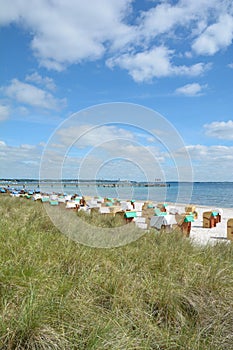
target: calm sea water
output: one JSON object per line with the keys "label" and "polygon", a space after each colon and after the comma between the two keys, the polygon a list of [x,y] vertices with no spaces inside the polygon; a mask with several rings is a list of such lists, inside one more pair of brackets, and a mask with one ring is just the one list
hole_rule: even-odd
{"label": "calm sea water", "polygon": [[[125,199],[146,200],[150,200],[162,202],[185,203],[190,203],[198,205],[202,205],[218,207],[233,208],[233,182],[222,182],[188,183],[169,182],[170,186],[164,187],[118,187],[114,188],[106,187],[99,187],[91,185],[87,186],[83,185],[79,187],[66,185],[62,189],[64,193],[71,194],[78,193],[76,194],[83,195],[98,196]],[[61,192],[61,187],[48,185],[48,186],[43,185],[41,189],[44,192],[52,193],[53,192]],[[29,183],[26,186],[27,189],[35,189],[38,187]]]}

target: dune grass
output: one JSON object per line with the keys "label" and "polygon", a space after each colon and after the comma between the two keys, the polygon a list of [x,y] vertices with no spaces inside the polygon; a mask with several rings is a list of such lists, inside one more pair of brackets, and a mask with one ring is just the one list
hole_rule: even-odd
{"label": "dune grass", "polygon": [[0,201],[0,349],[65,350],[109,349],[113,350],[180,349],[210,349],[216,350],[233,348],[233,245],[221,243],[213,247],[199,247],[192,245],[189,239],[185,239],[175,232],[171,234],[161,234],[152,230],[136,241],[123,247],[111,249],[100,249],[87,247],[74,242],[55,228],[44,210],[42,204],[21,198],[12,198],[2,195]]}

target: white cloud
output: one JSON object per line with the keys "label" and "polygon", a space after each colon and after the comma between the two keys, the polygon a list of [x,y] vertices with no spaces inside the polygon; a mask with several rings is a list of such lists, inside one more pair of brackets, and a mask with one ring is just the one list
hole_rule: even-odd
{"label": "white cloud", "polygon": [[[200,47],[203,36],[211,37],[211,41],[215,42],[218,48],[227,47],[231,39],[231,17],[228,13],[230,8],[230,0],[199,1],[181,0],[172,5],[167,2],[155,4],[151,1],[151,6],[147,11],[141,12],[131,24],[128,19],[133,12],[133,0],[110,0],[90,1],[88,5],[81,0],[60,1],[54,2],[32,0],[29,2],[25,0],[17,0],[9,4],[1,0],[0,24],[5,25],[15,22],[29,29],[33,36],[31,47],[42,65],[59,70],[63,69],[67,64],[78,63],[84,60],[95,60],[101,58],[106,53],[122,50],[126,53],[134,47],[134,51],[139,45],[141,52],[143,48],[147,53],[156,39],[158,45],[163,35],[163,42],[170,38],[174,38],[177,29],[183,28],[188,37],[201,34],[194,43],[194,47],[197,51],[202,50]],[[219,15],[219,11],[221,15],[219,22],[213,23]],[[226,32],[222,31],[224,22],[226,22]],[[222,34],[223,39],[220,44],[219,38]]]}
{"label": "white cloud", "polygon": [[[106,172],[108,169],[108,174],[105,172],[107,178],[109,173],[113,177],[130,178],[134,180],[137,172],[136,169],[140,170],[141,174],[144,174],[149,181],[153,181],[156,173],[158,177],[162,177],[163,170],[164,158],[161,153],[160,150],[155,147],[150,147],[125,139],[112,139],[114,140],[109,140],[92,149],[90,153],[87,153],[83,160],[80,172],[84,178],[85,176],[92,177],[104,168]],[[114,164],[118,164],[118,170],[115,169]],[[130,170],[133,173],[129,174]]]}
{"label": "white cloud", "polygon": [[42,141],[37,145],[40,147],[44,148],[46,145],[47,144],[43,141]]}
{"label": "white cloud", "polygon": [[107,62],[107,65],[112,68],[117,65],[124,69],[128,70],[133,79],[138,82],[149,81],[155,77],[159,78],[162,77],[182,75],[193,76],[197,76],[201,74],[206,70],[209,69],[209,65],[201,63],[195,64],[191,66],[174,66],[171,61],[171,57],[174,52],[163,46],[155,47],[150,50],[134,54],[128,54],[122,55],[116,58],[109,59]]}
{"label": "white cloud", "polygon": [[[186,146],[182,149],[178,150],[176,156],[181,158],[185,152],[188,152],[191,158],[194,167],[196,166],[200,167],[204,166],[208,172],[213,173],[215,168],[220,167],[222,172],[222,165],[224,164],[229,167],[229,160],[233,160],[233,146],[229,146],[215,145],[209,146],[203,145],[197,144],[199,145],[190,145]],[[233,162],[230,166],[233,167]]]}
{"label": "white cloud", "polygon": [[20,13],[22,12],[25,5],[19,0],[16,0],[14,3],[12,2],[7,3],[3,0],[1,0],[0,4],[1,8],[0,17],[0,24],[2,25],[6,25],[12,22],[12,21],[16,21],[19,20]]}
{"label": "white cloud", "polygon": [[64,101],[56,99],[53,95],[45,90],[39,88],[33,85],[19,81],[18,79],[13,79],[9,85],[3,88],[3,90],[7,96],[23,104],[29,105],[34,107],[38,107],[44,109],[53,110],[57,110],[64,102]]}
{"label": "white cloud", "polygon": [[[1,165],[0,170],[0,178],[39,178],[41,159],[43,149],[40,144],[36,145],[28,144],[22,144],[17,146],[13,146],[7,145],[4,141],[0,141],[0,161]],[[50,159],[56,167],[56,163],[62,162],[66,158],[66,165],[70,170],[73,163],[77,164],[78,162],[77,158],[71,157],[65,157],[54,151],[50,153]]]}
{"label": "white cloud", "polygon": [[125,129],[114,126],[104,126],[84,125],[79,126],[74,126],[67,128],[60,129],[57,133],[60,142],[64,145],[68,145],[72,146],[74,143],[76,147],[80,148],[89,147],[94,147],[105,142],[111,141],[119,138],[133,140],[133,134],[129,131],[125,130]]}
{"label": "white cloud", "polygon": [[233,163],[233,147],[231,146],[211,145],[213,146],[197,145],[187,145],[184,149],[180,149],[176,156],[182,158],[184,153],[187,152],[189,153],[191,159],[194,176],[194,181],[232,181]]}
{"label": "white cloud", "polygon": [[[209,30],[215,33],[215,41],[218,47],[216,52],[220,49],[227,47],[230,43],[231,37],[231,21],[232,17],[226,12],[230,10],[230,1],[221,1],[221,4],[216,0],[211,1],[207,0],[190,1],[185,0],[179,1],[175,4],[171,4],[164,2],[153,7],[146,11],[142,12],[140,16],[137,20],[137,27],[135,27],[135,36],[133,38],[134,42],[130,42],[128,51],[125,53],[121,53],[116,57],[111,57],[106,63],[110,67],[118,66],[129,71],[134,80],[139,82],[144,81],[149,81],[155,77],[159,78],[162,77],[179,75],[196,76],[201,74],[211,67],[211,64],[204,64],[201,62],[189,66],[182,64],[178,65],[174,63],[173,58],[180,56],[191,58],[192,56],[191,51],[180,52],[174,50],[171,43],[174,40],[180,39],[192,46],[193,39],[194,40],[193,49],[195,48],[196,43],[208,26],[215,29]],[[222,26],[225,20],[227,20],[227,28],[224,34],[218,32],[222,30]],[[220,20],[217,24],[215,22],[221,13]],[[160,42],[164,42],[163,47],[158,45]]]}
{"label": "white cloud", "polygon": [[[106,163],[115,161],[121,159],[125,159],[134,166],[139,166],[142,171],[146,172],[148,177],[153,180],[156,173],[162,172],[162,165],[166,160],[162,151],[160,150],[161,144],[156,147],[154,141],[153,145],[145,146],[143,142],[139,142],[138,139],[141,140],[141,136],[121,127],[113,125],[105,125],[101,126],[89,125],[76,126],[60,129],[53,137],[52,141],[45,150],[45,169],[43,166],[43,171],[46,175],[52,173],[60,174],[62,168],[65,172],[68,164],[70,164],[71,159],[74,159],[75,168],[69,170],[73,173],[79,166],[80,161],[75,163],[75,158],[83,160],[80,167],[80,176],[83,178],[94,178],[98,172],[100,168],[104,167],[109,169],[109,175],[114,176],[112,166],[105,166]],[[125,178],[129,178],[128,168],[118,169],[118,173],[125,174]],[[52,167],[48,167],[52,160],[53,162]],[[55,152],[58,157],[53,157]],[[123,163],[119,162],[116,164],[124,164]]]}
{"label": "white cloud", "polygon": [[8,119],[10,112],[10,110],[8,106],[4,105],[0,105],[0,122],[5,120]]}
{"label": "white cloud", "polygon": [[[186,59],[195,57],[194,52],[203,55],[212,55],[231,44],[233,36],[233,8],[231,0],[187,0],[150,2],[147,11],[134,12],[135,1],[131,0],[107,0],[91,1],[86,3],[81,0],[37,1],[15,0],[13,5],[10,1],[0,0],[1,11],[0,16],[0,25],[6,25],[13,22],[29,31],[32,37],[31,47],[41,66],[60,71],[70,64],[78,64],[84,61],[94,61],[102,58],[106,59],[107,66],[112,68],[117,66],[128,71],[136,82],[149,81],[155,77],[159,78],[178,75],[197,76],[205,72],[211,65],[198,62],[191,65],[184,64]],[[31,82],[50,90],[55,88],[53,81],[47,77],[43,78],[37,72],[26,77],[26,81]],[[46,106],[53,104],[51,99]]]}
{"label": "white cloud", "polygon": [[[0,160],[1,164],[0,171],[0,178],[15,177],[31,177],[35,178],[38,177],[41,153],[41,149],[36,146],[30,145],[8,146],[4,141],[0,141],[0,149],[4,152],[0,152]],[[27,167],[24,165],[27,164]]]}
{"label": "white cloud", "polygon": [[206,162],[210,163],[218,161],[219,162],[218,167],[222,161],[226,161],[233,160],[233,146],[227,146],[215,145],[211,146],[199,145],[190,145],[186,147],[186,149],[189,153],[192,159],[197,160],[200,162]]}
{"label": "white cloud", "polygon": [[147,11],[142,12],[141,17],[140,29],[143,36],[150,39],[158,35],[164,34],[169,32],[170,30],[178,25],[184,25],[190,21],[194,15],[188,12],[189,7],[184,4],[183,5],[179,3],[175,6],[165,2],[156,6],[152,8]]}
{"label": "white cloud", "polygon": [[26,76],[25,80],[29,82],[35,83],[36,84],[40,86],[44,86],[47,89],[53,91],[56,89],[56,86],[52,78],[47,77],[43,77],[36,72],[35,72],[31,74]]}
{"label": "white cloud", "polygon": [[[143,158],[146,163],[146,158],[149,158],[144,156],[147,154],[150,154],[150,157],[155,157],[157,161],[164,161],[164,158],[159,148],[152,146],[145,146],[144,144],[133,141],[133,142],[123,138],[118,140],[114,139],[102,144],[101,148],[108,151],[109,155],[113,157],[122,157],[124,156],[129,158],[130,159],[138,159],[143,160]],[[148,163],[148,167],[149,165],[151,163]]]}
{"label": "white cloud", "polygon": [[27,150],[32,150],[36,148],[36,146],[34,145],[26,144],[22,144],[21,143],[20,148]]}
{"label": "white cloud", "polygon": [[0,140],[0,146],[1,148],[6,147],[6,143],[5,142]]}
{"label": "white cloud", "polygon": [[210,63],[205,64],[203,63],[197,63],[190,66],[173,66],[172,69],[173,75],[194,76],[193,77],[201,75],[212,67],[212,64]]}
{"label": "white cloud", "polygon": [[31,44],[32,49],[42,65],[48,68],[59,70],[63,69],[65,65],[79,62],[85,59],[90,60],[94,60],[102,57],[106,50],[108,43],[115,41],[115,44],[119,46],[130,33],[130,27],[124,24],[124,19],[128,12],[131,0],[108,0],[92,1],[87,4],[81,0],[41,1],[34,0],[28,1],[14,1],[14,5],[1,1],[1,8],[5,10],[1,12],[0,19],[0,23],[4,25],[12,22],[23,23],[33,34],[33,38]]}
{"label": "white cloud", "polygon": [[[130,140],[113,139],[93,148],[91,153],[87,153],[85,157],[80,157],[79,153],[64,153],[52,148],[46,151],[47,155],[43,170],[42,175],[59,177],[62,173],[66,177],[77,177],[79,169],[81,175],[86,178],[93,178],[99,173],[106,177],[110,177],[115,178],[117,173],[122,178],[133,178],[137,175],[139,181],[143,173],[149,181],[154,180],[155,174],[165,180],[176,178],[175,173],[182,167],[176,168],[180,158],[182,160],[187,152],[189,153],[192,161],[196,181],[223,181],[231,180],[233,168],[233,147],[214,145],[215,146],[195,145],[190,145],[180,150],[174,156],[175,164],[171,164],[167,154],[156,147],[144,146]],[[4,141],[0,141],[0,178],[9,177],[25,177],[38,178],[41,161],[41,156],[43,149],[38,145],[23,144],[18,146],[8,146]],[[186,180],[182,169],[182,180]],[[222,169],[228,169],[223,173]],[[103,167],[104,172],[100,171]]]}
{"label": "white cloud", "polygon": [[171,51],[164,47],[156,47],[151,50],[138,53],[134,54],[126,54],[114,59],[109,59],[106,64],[111,68],[117,65],[124,69],[127,69],[135,81],[140,82],[146,80],[150,80],[154,77],[162,77],[170,75],[171,73],[170,57]]}
{"label": "white cloud", "polygon": [[175,93],[188,96],[197,96],[201,95],[203,91],[207,86],[208,85],[201,85],[197,83],[190,83],[192,84],[187,84],[181,87],[176,89],[175,92]]}
{"label": "white cloud", "polygon": [[228,47],[232,43],[233,37],[233,17],[227,14],[220,16],[220,17],[218,22],[211,25],[195,40],[192,46],[193,49],[197,54],[212,55],[219,51],[220,49]]}
{"label": "white cloud", "polygon": [[228,64],[228,67],[232,69],[233,69],[233,63],[229,63],[231,64]]}
{"label": "white cloud", "polygon": [[209,124],[205,124],[204,127],[206,131],[205,132],[206,135],[210,137],[213,137],[218,139],[227,140],[233,140],[233,121],[231,120],[230,120],[226,122],[213,122]]}

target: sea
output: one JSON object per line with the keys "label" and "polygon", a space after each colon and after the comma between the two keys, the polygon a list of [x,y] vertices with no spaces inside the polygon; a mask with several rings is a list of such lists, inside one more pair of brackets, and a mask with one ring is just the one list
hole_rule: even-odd
{"label": "sea", "polygon": [[[161,186],[150,187],[142,186],[125,186],[113,187],[100,185],[88,184],[77,185],[63,182],[62,185],[56,184],[40,184],[28,181],[24,186],[27,190],[35,190],[48,193],[56,193],[77,194],[81,196],[98,196],[103,197],[118,198],[122,200],[148,200],[158,202],[189,204],[187,203],[203,206],[209,206],[219,208],[233,208],[233,182],[196,182],[192,183],[188,182],[168,182]],[[22,189],[23,185],[13,185],[17,189]],[[0,186],[6,185],[0,183]]]}

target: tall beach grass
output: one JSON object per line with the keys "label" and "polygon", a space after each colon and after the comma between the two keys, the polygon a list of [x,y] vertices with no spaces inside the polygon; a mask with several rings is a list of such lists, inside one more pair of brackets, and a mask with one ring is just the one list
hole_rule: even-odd
{"label": "tall beach grass", "polygon": [[[45,212],[42,204],[21,198],[12,198],[2,195],[0,202],[0,350],[25,349],[40,350],[55,349],[102,350],[191,349],[229,350],[233,348],[233,244],[218,243],[214,246],[199,247],[192,244],[189,239],[183,238],[179,233],[161,234],[152,230],[136,241],[123,247],[108,249],[100,249],[87,247],[71,240],[56,229]],[[103,222],[103,226],[111,223]]]}

